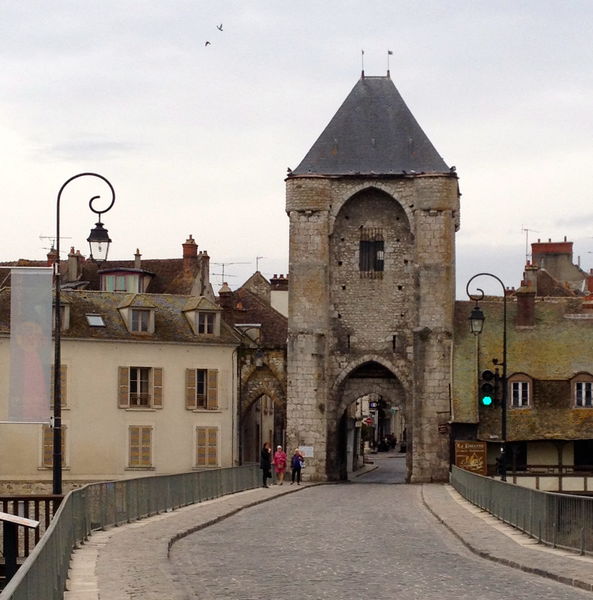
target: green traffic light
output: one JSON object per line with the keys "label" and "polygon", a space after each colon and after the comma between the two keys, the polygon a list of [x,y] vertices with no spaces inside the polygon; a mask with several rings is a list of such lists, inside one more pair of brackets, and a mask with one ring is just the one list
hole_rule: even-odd
{"label": "green traffic light", "polygon": [[482,397],[482,405],[487,406],[491,406],[493,402],[493,398],[491,396],[487,396],[487,395]]}

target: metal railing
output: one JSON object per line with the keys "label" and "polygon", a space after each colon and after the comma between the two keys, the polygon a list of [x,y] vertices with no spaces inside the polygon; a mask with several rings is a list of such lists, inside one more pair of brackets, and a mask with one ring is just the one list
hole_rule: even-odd
{"label": "metal railing", "polygon": [[172,475],[155,476],[119,481],[90,484],[69,493],[62,502],[46,532],[0,595],[0,600],[62,600],[71,553],[75,546],[88,538],[92,531],[115,525],[119,525],[167,511],[232,493],[260,486],[260,469],[251,465]]}
{"label": "metal railing", "polygon": [[[58,495],[37,496],[25,495],[17,496],[0,496],[0,511],[14,515],[35,520],[39,522],[39,527],[33,529],[23,528],[19,528],[18,538],[17,555],[19,559],[25,559],[30,553],[48,527],[61,502],[63,497]],[[3,530],[0,533],[0,548],[3,544],[3,539],[4,535]]]}
{"label": "metal railing", "polygon": [[593,497],[538,491],[472,473],[453,466],[450,477],[451,485],[466,499],[484,510],[541,542],[556,547],[576,551],[582,554],[593,554]]}

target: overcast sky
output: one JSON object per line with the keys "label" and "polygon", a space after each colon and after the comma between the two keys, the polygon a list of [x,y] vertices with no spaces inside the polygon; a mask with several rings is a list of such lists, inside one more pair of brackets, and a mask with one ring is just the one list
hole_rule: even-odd
{"label": "overcast sky", "polygon": [[[268,277],[288,270],[288,219],[285,213],[284,179],[287,167],[295,168],[360,77],[361,49],[365,49],[365,74],[385,75],[387,49],[392,49],[391,76],[413,113],[447,164],[457,166],[462,194],[461,229],[457,236],[458,297],[472,273],[491,270],[511,286],[519,285],[525,257],[525,228],[533,230],[529,239],[572,240],[585,270],[593,266],[593,107],[593,3],[588,0],[478,1],[347,1],[103,0],[1,1],[0,6],[0,156],[3,208],[0,230],[3,260],[44,257],[55,233],[55,197],[63,182],[80,171],[95,171],[110,179],[118,198],[104,220],[113,240],[111,258],[131,258],[138,247],[145,258],[180,257],[182,243],[190,232],[215,263],[245,263],[225,266],[228,283],[235,288],[255,270],[255,258],[261,255],[260,270]],[[94,221],[86,189],[73,183],[62,200],[62,248],[73,245],[85,252],[85,240]],[[212,264],[212,281],[220,283],[220,266]]]}

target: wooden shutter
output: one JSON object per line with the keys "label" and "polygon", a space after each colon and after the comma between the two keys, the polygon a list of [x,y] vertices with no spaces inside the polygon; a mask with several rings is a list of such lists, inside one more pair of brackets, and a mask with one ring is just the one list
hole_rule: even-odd
{"label": "wooden shutter", "polygon": [[197,408],[196,393],[196,369],[186,369],[186,379],[185,386],[186,390],[185,395],[185,403],[186,409],[192,410]]}
{"label": "wooden shutter", "polygon": [[151,460],[152,433],[152,427],[130,426],[129,429],[129,467],[150,467],[152,463]]}
{"label": "wooden shutter", "polygon": [[207,383],[208,387],[207,398],[207,408],[214,410],[218,409],[218,370],[211,370],[209,369],[207,373]]}
{"label": "wooden shutter", "polygon": [[129,367],[119,367],[118,382],[118,408],[129,408]]}
{"label": "wooden shutter", "polygon": [[218,466],[218,428],[214,427],[196,427],[196,466],[205,466],[214,467]]}
{"label": "wooden shutter", "polygon": [[218,428],[208,428],[207,439],[207,462],[208,466],[218,466]]}
{"label": "wooden shutter", "polygon": [[[54,430],[48,425],[42,425],[42,462],[41,466],[45,468],[52,468],[53,464],[53,438]],[[62,467],[66,464],[65,458],[66,434],[67,427],[62,422],[61,441]]]}
{"label": "wooden shutter", "polygon": [[206,466],[206,454],[207,428],[203,427],[196,427],[196,466]]}
{"label": "wooden shutter", "polygon": [[155,408],[163,408],[163,368],[153,368],[153,388],[152,393],[153,397],[152,406]]}

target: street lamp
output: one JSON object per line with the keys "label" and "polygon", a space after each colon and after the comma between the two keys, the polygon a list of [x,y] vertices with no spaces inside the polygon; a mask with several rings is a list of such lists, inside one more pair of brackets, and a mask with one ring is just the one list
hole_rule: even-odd
{"label": "street lamp", "polygon": [[55,302],[54,361],[54,376],[53,389],[54,395],[53,418],[53,494],[62,495],[62,438],[61,415],[61,290],[60,257],[60,205],[62,192],[69,183],[78,178],[89,176],[98,178],[107,184],[111,193],[111,200],[107,208],[99,211],[93,207],[93,202],[101,197],[97,195],[91,198],[89,204],[90,210],[99,216],[98,222],[87,239],[90,249],[90,259],[96,262],[103,262],[107,257],[110,241],[108,233],[101,222],[101,215],[111,209],[115,201],[115,192],[110,182],[104,176],[91,172],[84,172],[76,175],[68,179],[61,187],[57,195],[56,212],[56,261],[54,265]]}
{"label": "street lamp", "polygon": [[501,380],[502,386],[501,425],[501,441],[500,470],[501,480],[506,482],[506,449],[507,427],[507,396],[508,392],[507,387],[507,306],[506,287],[500,278],[490,273],[484,272],[475,275],[470,278],[466,285],[466,293],[470,299],[477,302],[469,318],[471,332],[475,335],[481,334],[485,318],[484,314],[479,307],[478,302],[483,299],[485,295],[483,289],[477,288],[478,295],[470,293],[469,288],[472,281],[478,277],[483,276],[487,276],[493,278],[501,284],[503,292],[503,317],[502,364],[493,358],[494,364],[502,366],[502,376]]}

